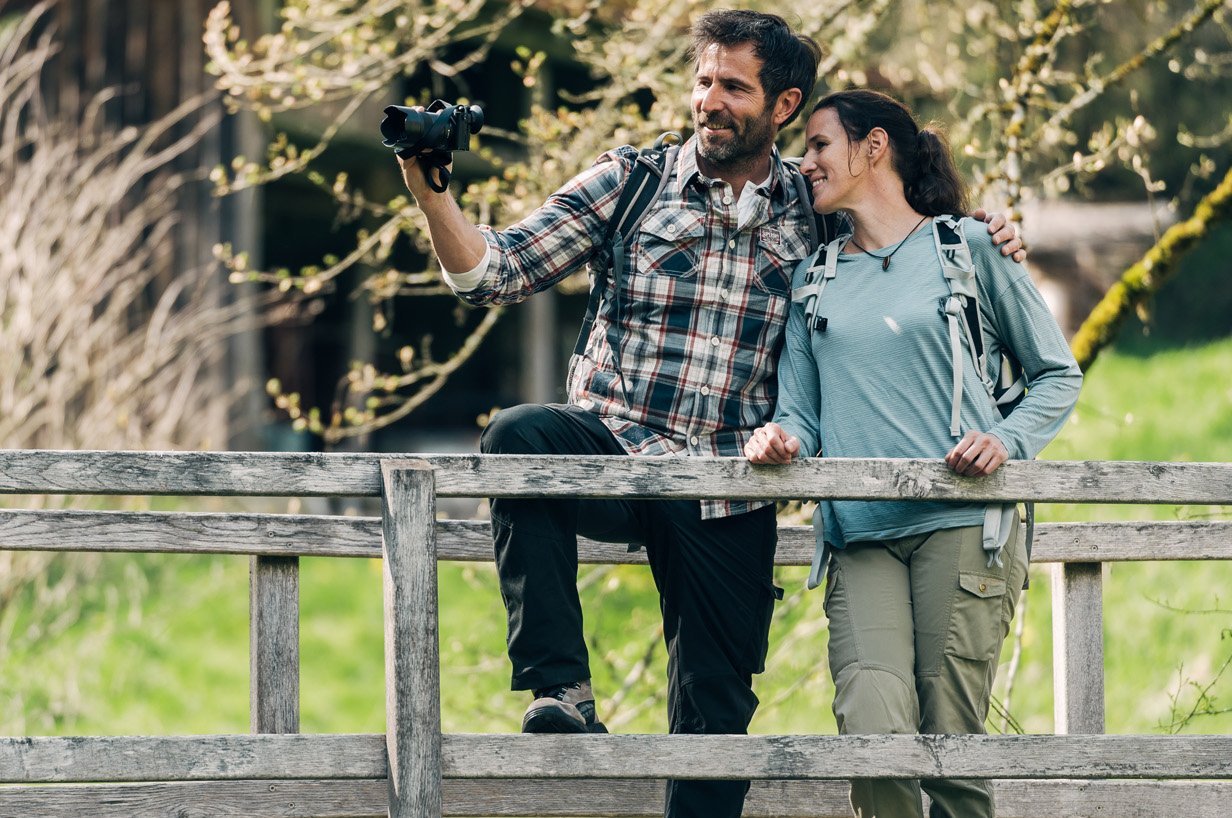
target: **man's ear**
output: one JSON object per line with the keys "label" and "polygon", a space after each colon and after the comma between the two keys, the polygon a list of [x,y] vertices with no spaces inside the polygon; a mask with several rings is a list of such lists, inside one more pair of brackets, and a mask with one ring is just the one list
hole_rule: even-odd
{"label": "man's ear", "polygon": [[781,92],[775,102],[773,116],[773,121],[776,127],[782,127],[802,103],[802,93],[800,88],[790,88]]}

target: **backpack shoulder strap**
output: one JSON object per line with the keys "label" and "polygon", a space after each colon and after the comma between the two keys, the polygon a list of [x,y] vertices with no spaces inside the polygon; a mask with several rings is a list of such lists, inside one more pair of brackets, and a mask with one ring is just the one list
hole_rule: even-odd
{"label": "backpack shoulder strap", "polygon": [[[1020,363],[1004,345],[1000,345],[1000,364],[996,382],[988,379],[986,341],[983,334],[983,311],[979,300],[978,277],[971,253],[960,224],[955,217],[945,216],[935,222],[939,256],[952,292],[966,300],[963,311],[967,332],[981,379],[1002,416],[1007,416],[1025,396],[1027,387],[1025,374]],[[995,336],[997,329],[990,313],[989,324]],[[962,271],[969,265],[969,274]]]}
{"label": "backpack shoulder strap", "polygon": [[795,162],[784,160],[783,164],[791,178],[798,200],[807,212],[806,223],[809,235],[809,250],[812,252],[826,243],[828,236],[826,235],[824,218],[813,210],[811,191],[803,174]]}
{"label": "backpack shoulder strap", "polygon": [[991,400],[993,387],[986,377],[985,353],[975,268],[961,225],[953,216],[936,216],[932,223],[935,247],[950,294],[942,300],[941,309],[949,328],[952,364],[952,400],[950,424],[950,435],[956,439],[962,436],[960,420],[963,385],[963,339],[977,375],[983,382]]}
{"label": "backpack shoulder strap", "polygon": [[804,304],[806,326],[813,331],[825,331],[827,323],[826,317],[817,315],[821,296],[827,283],[836,277],[838,257],[847,241],[851,238],[850,234],[843,234],[826,245],[818,248],[813,255],[801,262],[803,274],[801,285],[792,289],[792,302]]}
{"label": "backpack shoulder strap", "polygon": [[585,317],[573,353],[582,355],[607,284],[610,271],[618,291],[624,264],[624,247],[661,194],[671,175],[679,149],[680,135],[670,131],[660,136],[651,147],[641,149],[624,183],[592,268],[594,274]]}

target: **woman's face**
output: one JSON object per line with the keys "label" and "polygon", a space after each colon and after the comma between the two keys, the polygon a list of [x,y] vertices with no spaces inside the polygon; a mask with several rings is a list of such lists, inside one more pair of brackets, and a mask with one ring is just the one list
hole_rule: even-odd
{"label": "woman's face", "polygon": [[820,213],[831,213],[845,208],[852,203],[855,194],[862,185],[868,165],[867,158],[860,150],[863,143],[851,143],[840,121],[836,109],[824,108],[814,113],[806,123],[806,150],[800,168],[812,187],[815,210]]}

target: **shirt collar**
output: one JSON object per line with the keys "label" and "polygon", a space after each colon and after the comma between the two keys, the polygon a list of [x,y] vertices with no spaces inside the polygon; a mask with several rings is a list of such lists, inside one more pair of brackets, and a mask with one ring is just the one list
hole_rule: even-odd
{"label": "shirt collar", "polygon": [[[688,186],[705,177],[701,173],[697,163],[697,138],[695,134],[682,145],[676,163],[676,192],[682,198]],[[777,147],[772,147],[771,166],[768,184],[768,197],[773,198],[786,196],[786,189],[789,182]]]}

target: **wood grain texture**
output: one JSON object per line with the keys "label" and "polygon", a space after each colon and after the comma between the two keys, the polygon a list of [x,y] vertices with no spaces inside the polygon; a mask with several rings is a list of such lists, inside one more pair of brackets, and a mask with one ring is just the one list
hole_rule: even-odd
{"label": "wood grain texture", "polygon": [[[1232,736],[1103,735],[1099,736],[730,736],[449,734],[442,737],[442,775],[450,779],[536,779],[549,774],[560,779],[750,778],[760,780],[821,780],[860,777],[929,777],[1055,779],[1232,779]],[[76,737],[0,738],[0,784],[103,783],[273,779],[386,779],[385,735],[316,735],[290,734],[165,737]]]}
{"label": "wood grain texture", "polygon": [[[376,818],[385,816],[388,804],[385,779],[365,780],[183,782],[115,785],[42,785],[0,788],[0,818],[251,818]],[[994,784],[999,818],[1154,818],[1177,815],[1187,818],[1225,818],[1232,795],[1232,782],[1086,781],[1037,781],[997,780]],[[618,816],[622,818],[655,818],[662,815],[664,781],[590,780],[553,781],[544,779],[479,781],[448,779],[443,783],[443,816],[536,816],[543,818],[574,816]],[[745,818],[850,818],[845,781],[765,781],[752,783],[744,812]]]}
{"label": "wood grain texture", "polygon": [[[484,497],[558,496],[776,499],[826,497],[841,499],[941,499],[991,501],[1232,504],[1232,464],[1113,461],[1011,461],[988,478],[965,478],[952,475],[939,460],[909,460],[812,458],[786,466],[753,466],[742,458],[662,458],[493,455],[408,455],[426,461],[436,469],[439,496]],[[381,489],[380,462],[400,456],[372,454],[229,452],[113,452],[9,450],[0,453],[0,493],[306,496],[379,496]]]}
{"label": "wood grain texture", "polygon": [[[0,510],[0,549],[13,550],[115,552],[217,553],[277,556],[309,556],[373,558],[381,557],[381,518],[282,514],[20,510]],[[1032,562],[1092,562],[1232,559],[1232,521],[1176,522],[1178,521],[1095,523],[1044,523],[1037,526]],[[437,522],[438,554],[444,560],[491,562],[492,548],[489,523],[476,520],[443,520]],[[809,565],[813,552],[813,533],[810,526],[781,525],[776,562],[781,565]],[[646,564],[644,551],[628,552],[625,545],[578,538],[580,562]]]}
{"label": "wood grain texture", "polygon": [[1232,778],[1232,736],[1122,736],[924,736],[902,735],[838,736],[645,736],[623,735],[609,736],[449,735],[444,745],[444,774],[449,777],[488,778],[532,776],[547,771],[560,778],[611,777],[615,778],[750,779],[821,779],[874,777],[1029,778]]}
{"label": "wood grain texture", "polygon": [[386,461],[383,465],[384,496],[383,501],[383,562],[387,754],[389,761],[389,818],[418,818],[441,814],[441,774],[440,677],[437,590],[437,571],[434,470],[424,461]]}
{"label": "wood grain texture", "polygon": [[250,561],[250,730],[254,733],[296,733],[299,729],[299,557],[253,556]]}
{"label": "wood grain texture", "polygon": [[1059,734],[1102,734],[1105,728],[1102,576],[1102,565],[1098,563],[1069,563],[1053,566],[1053,615],[1054,729]]}
{"label": "wood grain texture", "polygon": [[257,779],[385,778],[388,772],[383,734],[341,735],[239,735],[148,737],[0,737],[0,783],[47,783],[232,780]]}

